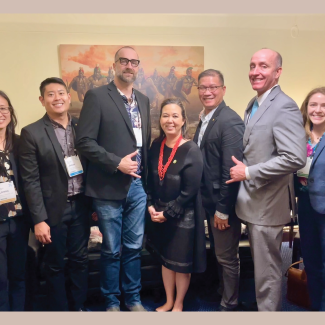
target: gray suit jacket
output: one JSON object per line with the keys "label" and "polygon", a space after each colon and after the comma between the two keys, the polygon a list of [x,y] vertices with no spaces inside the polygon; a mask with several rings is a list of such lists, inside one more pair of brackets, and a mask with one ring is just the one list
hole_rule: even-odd
{"label": "gray suit jacket", "polygon": [[244,156],[243,163],[247,166],[251,180],[241,181],[236,206],[236,212],[239,218],[253,224],[271,226],[283,225],[290,222],[290,209],[295,216],[295,205],[292,173],[306,165],[306,140],[302,117],[296,103],[281,90],[280,85],[273,89],[247,124],[247,120],[255,98],[250,101],[246,110],[244,119],[246,126],[243,140],[244,148]]}

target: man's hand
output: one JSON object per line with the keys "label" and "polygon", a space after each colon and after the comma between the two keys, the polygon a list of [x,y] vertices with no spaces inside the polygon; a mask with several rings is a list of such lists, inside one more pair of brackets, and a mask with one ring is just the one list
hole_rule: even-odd
{"label": "man's hand", "polygon": [[234,156],[232,156],[232,161],[237,165],[235,166],[230,169],[230,174],[231,180],[226,181],[226,184],[229,184],[235,182],[246,180],[246,176],[245,171],[246,165],[244,165],[241,161],[237,160]]}
{"label": "man's hand", "polygon": [[137,171],[137,161],[133,161],[131,158],[137,155],[137,151],[136,151],[132,153],[128,155],[127,155],[123,158],[122,159],[118,167],[116,168],[125,174],[128,174],[132,176],[137,178],[141,178],[142,177],[134,173]]}
{"label": "man's hand", "polygon": [[214,227],[222,231],[223,231],[229,228],[231,226],[228,223],[228,219],[224,219],[226,220],[220,219],[215,213],[214,218]]}
{"label": "man's hand", "polygon": [[48,244],[52,242],[51,240],[50,229],[50,228],[47,223],[43,221],[39,223],[34,226],[35,238],[43,244]]}

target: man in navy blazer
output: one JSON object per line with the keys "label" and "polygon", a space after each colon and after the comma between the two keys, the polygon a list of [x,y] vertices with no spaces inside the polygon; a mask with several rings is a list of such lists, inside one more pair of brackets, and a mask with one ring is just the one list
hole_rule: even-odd
{"label": "man in navy blazer", "polygon": [[230,176],[230,168],[235,165],[231,158],[233,156],[243,157],[243,145],[244,123],[238,114],[225,104],[223,98],[226,91],[223,74],[219,70],[210,69],[203,71],[198,77],[199,89],[199,97],[204,107],[204,111],[201,116],[199,124],[193,140],[198,144],[202,152],[204,165],[201,187],[202,201],[209,227],[210,241],[214,248],[218,263],[218,268],[221,286],[218,291],[222,297],[219,307],[220,311],[232,311],[237,307],[239,290],[239,241],[241,233],[241,224],[235,212],[235,205],[239,184],[225,184]]}
{"label": "man in navy blazer", "polygon": [[325,136],[323,136],[322,140],[319,144],[314,156],[311,166],[308,181],[308,185],[310,201],[312,206],[314,210],[321,214],[325,214],[325,202],[324,198],[325,192]]}

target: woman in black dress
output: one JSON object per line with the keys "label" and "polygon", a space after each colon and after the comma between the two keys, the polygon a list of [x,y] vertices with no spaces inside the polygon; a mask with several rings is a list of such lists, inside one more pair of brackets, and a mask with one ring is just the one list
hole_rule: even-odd
{"label": "woman in black dress", "polygon": [[14,110],[8,97],[4,92],[0,91],[0,311],[23,311],[25,300],[25,269],[29,229],[29,224],[25,212],[22,207],[23,203],[22,187],[18,177],[19,168],[17,158],[19,137],[15,133],[15,128],[17,121]]}
{"label": "woman in black dress", "polygon": [[[167,300],[164,305],[155,310],[160,311],[182,311],[184,298],[188,289],[192,272],[204,272],[206,266],[205,247],[204,216],[201,212],[201,203],[199,191],[203,168],[203,161],[200,149],[194,142],[186,139],[186,119],[185,110],[181,102],[177,99],[167,99],[161,104],[160,117],[160,135],[152,144],[149,155],[148,200],[148,210],[151,217],[148,228],[147,243],[148,250],[159,259],[162,264],[162,274]],[[175,286],[177,294],[175,298]]]}

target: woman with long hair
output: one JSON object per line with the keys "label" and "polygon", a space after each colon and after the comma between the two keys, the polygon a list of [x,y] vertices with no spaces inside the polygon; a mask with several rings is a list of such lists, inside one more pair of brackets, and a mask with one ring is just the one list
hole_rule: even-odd
{"label": "woman with long hair", "polygon": [[147,237],[147,248],[153,255],[157,257],[162,265],[162,274],[166,295],[166,303],[162,306],[157,308],[156,311],[182,311],[184,298],[188,289],[192,272],[204,272],[206,266],[205,253],[205,244],[204,219],[201,209],[201,203],[199,191],[203,168],[203,160],[201,152],[198,146],[186,137],[187,123],[185,110],[181,101],[177,99],[165,99],[161,105],[159,125],[160,129],[160,136],[153,141],[149,154],[148,197],[148,209],[151,219],[148,226]]}
{"label": "woman with long hair", "polygon": [[298,180],[298,188],[296,192],[298,199],[298,217],[303,259],[307,276],[307,283],[312,309],[325,311],[325,87],[318,87],[309,92],[300,109],[302,114],[306,133],[307,159],[306,166],[297,172]]}
{"label": "woman with long hair", "polygon": [[18,160],[18,154],[19,136],[15,134],[15,128],[17,124],[17,120],[14,109],[9,98],[4,92],[0,90],[0,311],[23,311],[25,300],[25,268],[28,242],[29,226],[26,210],[22,208],[25,207],[22,187],[20,183]]}

